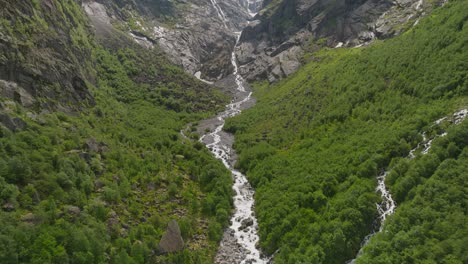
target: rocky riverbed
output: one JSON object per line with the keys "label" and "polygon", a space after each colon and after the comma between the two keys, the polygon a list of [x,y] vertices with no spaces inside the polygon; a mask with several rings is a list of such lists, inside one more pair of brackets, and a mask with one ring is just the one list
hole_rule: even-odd
{"label": "rocky riverbed", "polygon": [[[215,263],[223,264],[242,263],[269,263],[269,258],[265,257],[257,247],[259,239],[257,232],[258,228],[258,224],[254,212],[254,191],[248,181],[246,176],[233,168],[237,157],[232,147],[234,140],[232,135],[222,130],[226,119],[239,114],[243,110],[253,105],[256,102],[251,98],[252,93],[239,73],[238,66],[238,61],[234,50],[231,55],[231,62],[233,70],[233,74],[216,85],[223,87],[225,91],[232,94],[233,100],[226,106],[226,110],[220,113],[213,118],[204,121],[200,123],[198,130],[203,135],[200,139],[208,148],[216,158],[220,159],[223,163],[232,173],[233,178],[234,204],[235,210],[230,220],[231,226],[225,230],[215,259]],[[218,11],[218,16],[228,29],[229,21],[224,14],[222,9],[216,0],[212,0],[212,5]],[[242,32],[238,32],[235,28],[230,28],[237,39],[234,49],[235,50]],[[254,15],[255,9],[249,9],[250,13]]]}
{"label": "rocky riverbed", "polygon": [[[224,165],[232,172],[234,182],[233,189],[235,193],[234,200],[235,211],[231,218],[231,226],[225,230],[218,252],[215,259],[216,263],[224,264],[241,263],[267,263],[268,259],[262,255],[257,245],[259,239],[257,233],[258,225],[254,213],[254,191],[248,182],[246,176],[233,168],[236,161],[237,157],[232,145],[234,141],[234,137],[222,129],[227,118],[237,115],[243,110],[252,106],[256,102],[251,96],[250,88],[245,85],[241,77],[235,70],[233,75],[216,84],[221,85],[231,93],[233,98],[232,102],[226,106],[226,110],[220,113],[215,117],[202,121],[198,127],[198,132],[203,135],[200,140],[204,143],[217,158],[223,161]],[[238,67],[233,59],[234,69]]]}

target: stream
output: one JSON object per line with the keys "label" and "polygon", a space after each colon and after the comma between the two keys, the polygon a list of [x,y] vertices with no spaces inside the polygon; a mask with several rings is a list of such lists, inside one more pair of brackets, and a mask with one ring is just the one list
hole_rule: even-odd
{"label": "stream", "polygon": [[[231,226],[225,230],[214,262],[218,264],[251,263],[270,263],[271,259],[263,255],[257,247],[259,241],[257,220],[254,213],[254,192],[245,175],[233,168],[237,158],[232,146],[234,141],[233,135],[226,133],[223,129],[226,119],[240,114],[242,110],[252,106],[254,102],[251,91],[245,85],[243,78],[238,72],[238,66],[235,53],[235,49],[242,32],[230,31],[237,36],[237,40],[231,56],[231,60],[234,70],[232,75],[224,81],[224,88],[233,93],[233,100],[227,105],[225,110],[213,118],[201,122],[197,130],[204,134],[200,139],[214,155],[218,159],[231,171],[234,181],[233,188],[235,194],[233,198],[235,211],[230,220]],[[385,179],[392,170],[388,169],[381,172],[377,177],[377,184],[376,191],[381,197],[381,202],[376,204],[378,216],[373,225],[371,232],[363,239],[360,249],[355,258],[345,263],[354,264],[364,248],[373,236],[382,230],[386,218],[395,212],[397,206],[385,183]],[[445,136],[446,132],[436,135],[431,138],[427,138],[425,133],[421,133],[423,139],[409,154],[407,158],[412,159],[416,157],[415,153],[418,152],[422,155],[427,154],[435,138]],[[448,121],[454,124],[458,124],[468,116],[468,109],[463,109],[453,114],[452,118],[445,117],[435,121],[433,125],[438,125],[442,122]],[[216,0],[209,0],[224,26],[229,31],[228,21],[221,7]],[[250,5],[255,6],[262,0],[247,0],[247,7],[251,17],[255,16],[256,9],[251,10]]]}
{"label": "stream", "polygon": [[[235,211],[230,220],[230,226],[225,231],[215,258],[215,263],[223,264],[244,263],[268,263],[269,259],[263,255],[257,247],[259,239],[257,232],[258,228],[258,224],[254,212],[254,190],[249,183],[245,175],[233,168],[237,158],[232,146],[234,141],[233,135],[226,133],[223,129],[226,119],[239,114],[242,110],[252,106],[256,101],[251,97],[252,93],[245,83],[242,77],[238,72],[238,66],[235,52],[235,48],[242,32],[231,32],[236,36],[237,40],[231,56],[231,60],[234,70],[232,75],[224,80],[225,85],[232,94],[234,99],[226,107],[226,109],[215,117],[201,122],[197,130],[205,133],[200,139],[213,154],[216,158],[221,160],[227,169],[231,171],[234,183],[233,184],[234,197],[233,198]],[[227,29],[228,21],[221,8],[215,0],[211,0],[213,7]],[[248,10],[251,15],[255,15],[252,10]]]}
{"label": "stream", "polygon": [[[226,106],[226,110],[220,113],[214,118],[206,120],[200,123],[199,130],[208,128],[209,132],[201,137],[200,139],[214,155],[216,158],[220,159],[223,163],[232,173],[234,182],[233,189],[235,194],[233,198],[234,202],[235,211],[231,218],[231,225],[224,233],[218,252],[215,259],[215,263],[267,263],[268,259],[264,258],[259,250],[256,246],[259,240],[257,233],[258,226],[256,218],[254,214],[254,190],[250,185],[245,175],[233,168],[234,164],[236,160],[236,156],[232,146],[234,140],[232,135],[223,131],[223,127],[227,118],[237,115],[244,109],[253,105],[254,101],[251,96],[252,92],[246,89],[242,78],[237,71],[237,64],[234,51],[231,58],[234,68],[234,72],[232,76],[231,83],[235,83],[234,100]],[[240,32],[236,35],[240,36]]]}
{"label": "stream", "polygon": [[[390,173],[391,170],[386,170],[377,176],[377,183],[376,192],[380,194],[382,199],[381,202],[376,204],[378,213],[378,217],[373,226],[373,230],[363,240],[359,251],[356,256],[356,258],[345,263],[349,264],[354,264],[356,260],[362,253],[363,249],[374,235],[383,230],[383,226],[386,218],[395,212],[396,204],[391,195],[385,183],[386,176]],[[439,137],[443,137],[447,135],[446,131],[436,135],[431,138],[427,138],[426,132],[421,132],[423,140],[413,149],[409,152],[408,159],[414,159],[416,156],[415,152],[419,151],[421,155],[427,154],[432,146],[433,140]],[[451,118],[449,117],[443,117],[433,122],[432,126],[440,125],[443,122],[449,122],[450,124],[457,125],[461,123],[464,119],[468,117],[468,109],[463,109],[454,113]]]}

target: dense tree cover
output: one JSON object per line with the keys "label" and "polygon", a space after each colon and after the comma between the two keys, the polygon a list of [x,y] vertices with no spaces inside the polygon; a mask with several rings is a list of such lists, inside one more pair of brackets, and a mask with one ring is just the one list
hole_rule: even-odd
{"label": "dense tree cover", "polygon": [[[35,112],[5,98],[0,98],[4,113],[25,120],[27,129],[14,132],[0,125],[0,221],[2,225],[0,232],[0,263],[210,263],[227,220],[227,212],[232,208],[231,173],[197,141],[198,135],[191,133],[179,134],[187,124],[208,116],[224,104],[225,97],[168,63],[154,50],[149,51],[138,48],[119,37],[110,45],[104,46],[95,42],[89,34],[84,34],[94,61],[81,62],[84,67],[94,66],[88,72],[95,75],[95,87],[90,83],[96,106],[80,105],[81,111],[70,114],[54,111]],[[186,246],[183,252],[161,256],[158,251],[159,240],[171,218],[178,221]],[[72,27],[86,28],[84,15],[80,13],[68,14],[66,10],[81,10],[75,1],[55,1],[54,4],[60,4],[73,22]],[[28,24],[28,28],[34,28],[35,20],[17,15],[16,20]],[[36,15],[40,17],[41,7],[33,0]],[[44,22],[53,31],[52,24],[58,22],[45,18]],[[18,34],[12,30],[10,38]]]}
{"label": "dense tree cover", "polygon": [[[406,157],[422,138],[419,132],[424,131],[437,119],[468,105],[468,52],[466,45],[468,38],[467,15],[468,1],[452,1],[424,19],[415,27],[395,39],[377,42],[366,48],[324,50],[305,56],[308,64],[291,77],[276,84],[258,83],[254,92],[259,102],[255,107],[228,121],[225,128],[236,134],[235,146],[240,155],[238,167],[246,172],[256,191],[256,212],[259,222],[260,246],[268,253],[276,252],[275,263],[343,263],[355,256],[365,235],[370,232],[377,213],[375,203],[380,199],[375,192],[376,177],[380,170],[391,167],[392,159]],[[450,147],[460,160],[432,160],[433,154],[413,161],[433,168],[424,176],[413,171],[410,177],[398,179],[392,188],[401,202],[408,200],[408,205],[402,205],[399,210],[410,208],[419,215],[404,223],[409,231],[402,233],[400,238],[391,241],[389,237],[377,238],[379,242],[371,243],[362,260],[365,263],[376,263],[379,255],[393,263],[400,263],[386,257],[398,255],[398,248],[414,245],[407,251],[408,259],[401,259],[403,263],[418,259],[418,254],[438,254],[434,261],[438,262],[444,253],[452,252],[446,261],[463,262],[463,235],[442,231],[452,221],[459,226],[467,220],[462,210],[467,198],[459,194],[463,187],[454,185],[467,177],[462,166],[466,141],[461,140]],[[450,171],[454,178],[439,188],[454,189],[460,201],[436,213],[439,201],[423,200],[424,195],[435,195],[437,179],[453,165]],[[418,187],[423,181],[421,177],[429,177],[439,165],[435,178]],[[412,239],[411,234],[424,231],[431,233]],[[387,251],[380,248],[390,243],[399,244]],[[430,252],[433,248],[423,246],[432,243],[439,253]],[[440,224],[440,230],[432,231],[430,226]],[[413,189],[414,194],[408,198],[404,193]],[[412,201],[417,192],[422,199]],[[426,191],[425,184],[435,186]]]}
{"label": "dense tree cover", "polygon": [[446,137],[436,139],[433,146],[427,155],[420,155],[414,160],[401,159],[394,162],[392,173],[387,181],[391,184],[391,191],[397,194],[399,207],[396,212],[385,223],[383,231],[375,236],[365,248],[362,255],[357,259],[357,263],[467,263],[468,239],[466,185],[468,177],[468,122],[464,121],[460,126],[450,128]]}

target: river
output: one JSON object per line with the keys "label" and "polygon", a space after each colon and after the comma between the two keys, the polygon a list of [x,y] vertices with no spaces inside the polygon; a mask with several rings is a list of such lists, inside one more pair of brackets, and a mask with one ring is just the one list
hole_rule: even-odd
{"label": "river", "polygon": [[259,240],[257,232],[258,226],[254,211],[254,192],[245,175],[234,169],[234,164],[236,160],[235,152],[232,148],[233,140],[233,136],[223,131],[223,127],[227,118],[237,115],[244,109],[253,105],[254,100],[251,96],[252,92],[247,89],[242,78],[238,73],[237,62],[233,51],[232,58],[232,62],[234,67],[234,71],[231,77],[230,82],[234,84],[234,100],[226,106],[226,110],[220,113],[215,117],[200,123],[199,130],[203,130],[208,128],[209,132],[201,137],[200,139],[214,155],[216,158],[220,159],[223,163],[232,173],[234,182],[233,189],[235,194],[233,198],[234,202],[235,211],[231,218],[231,225],[224,233],[215,261],[217,263],[268,263],[268,258],[262,256],[261,252],[256,246]]}
{"label": "river", "polygon": [[[245,83],[242,77],[238,72],[238,66],[234,48],[231,57],[231,62],[234,69],[233,73],[225,82],[229,87],[234,99],[226,107],[225,111],[221,112],[216,117],[200,122],[199,131],[209,130],[200,139],[213,154],[216,158],[220,159],[223,163],[232,173],[233,178],[234,204],[234,212],[231,217],[230,222],[230,226],[225,231],[215,259],[215,263],[223,264],[244,263],[268,263],[269,259],[263,255],[257,247],[259,239],[257,232],[258,228],[257,220],[254,213],[254,190],[249,183],[245,175],[233,168],[237,157],[232,147],[233,141],[233,136],[223,130],[224,125],[227,118],[240,114],[242,110],[254,105],[255,100],[251,97],[252,93]],[[228,20],[216,0],[211,0],[213,7],[227,29]],[[231,31],[237,37],[236,46],[242,32],[237,32]],[[251,16],[256,15],[250,9]]]}

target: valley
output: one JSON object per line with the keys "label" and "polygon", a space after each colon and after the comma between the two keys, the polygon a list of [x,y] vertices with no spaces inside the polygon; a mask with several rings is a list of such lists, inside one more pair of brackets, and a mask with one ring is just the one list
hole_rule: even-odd
{"label": "valley", "polygon": [[468,177],[468,48],[468,6],[465,0],[437,1],[413,0],[400,1],[218,0],[36,0],[23,2],[3,0],[0,21],[0,204],[0,263],[330,263],[464,263],[468,261],[466,181]]}

